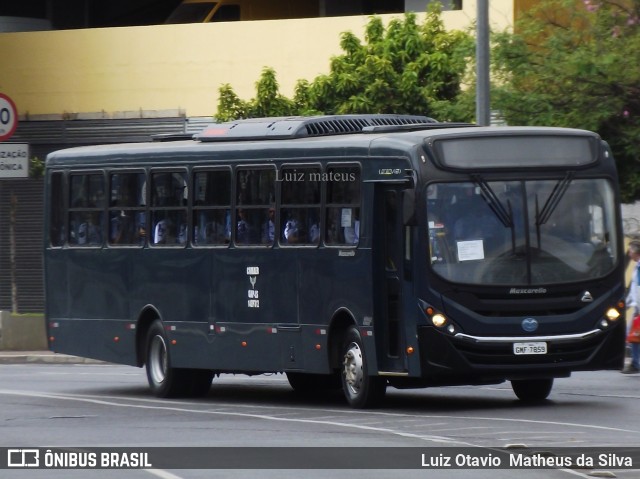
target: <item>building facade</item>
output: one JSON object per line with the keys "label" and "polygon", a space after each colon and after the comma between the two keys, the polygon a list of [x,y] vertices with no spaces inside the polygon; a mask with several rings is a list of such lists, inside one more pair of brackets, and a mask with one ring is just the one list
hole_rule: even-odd
{"label": "building facade", "polygon": [[[220,85],[230,84],[241,98],[252,98],[255,93],[255,84],[265,66],[276,70],[281,93],[290,97],[298,79],[312,80],[317,76],[328,72],[331,57],[342,53],[339,45],[341,32],[351,31],[362,37],[370,16],[366,14],[344,14],[331,10],[332,4],[321,1],[318,17],[190,24],[160,24],[113,27],[57,29],[54,21],[50,30],[0,33],[0,92],[10,97],[17,107],[19,120],[16,132],[9,141],[29,144],[31,155],[43,159],[50,151],[71,146],[129,141],[146,141],[155,133],[195,132],[211,120],[216,110]],[[19,312],[43,312],[41,245],[42,181],[0,179],[0,310],[12,309],[12,297],[17,299]],[[466,29],[474,23],[477,5],[474,0],[463,0],[442,13],[446,29]],[[507,0],[495,0],[490,3],[490,23],[494,30],[512,28],[517,4]],[[19,205],[16,236],[18,254],[14,257],[17,273],[12,281],[8,228],[11,214],[10,201],[12,195],[18,195]],[[406,0],[403,8],[408,11],[425,11],[427,2]],[[383,19],[388,22],[395,14],[382,14]],[[375,4],[363,1],[356,4]]]}

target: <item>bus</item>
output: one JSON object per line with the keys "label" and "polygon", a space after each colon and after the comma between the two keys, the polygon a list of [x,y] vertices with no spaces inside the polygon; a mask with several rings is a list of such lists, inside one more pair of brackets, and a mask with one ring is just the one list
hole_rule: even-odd
{"label": "bus", "polygon": [[372,114],[253,119],[213,124],[192,137],[163,137],[144,143],[80,147],[54,152],[47,156],[44,254],[47,334],[51,351],[145,368],[150,390],[158,397],[205,396],[219,374],[283,373],[296,393],[311,394],[341,389],[350,407],[367,408],[381,404],[387,389],[458,385],[487,385],[508,382],[521,401],[545,401],[555,381],[577,371],[621,369],[624,359],[624,252],[617,173],[609,146],[595,132],[545,127],[490,127],[438,122],[428,117]]}

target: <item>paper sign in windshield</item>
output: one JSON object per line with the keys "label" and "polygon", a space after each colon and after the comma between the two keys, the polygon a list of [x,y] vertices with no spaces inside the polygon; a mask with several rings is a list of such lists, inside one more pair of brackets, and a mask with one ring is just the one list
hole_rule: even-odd
{"label": "paper sign in windshield", "polygon": [[480,260],[484,259],[484,255],[483,240],[472,240],[468,241],[457,241],[458,259],[460,261]]}

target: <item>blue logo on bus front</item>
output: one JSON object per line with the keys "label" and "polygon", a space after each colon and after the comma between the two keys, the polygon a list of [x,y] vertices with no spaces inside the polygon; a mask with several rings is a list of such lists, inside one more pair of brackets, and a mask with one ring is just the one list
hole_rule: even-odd
{"label": "blue logo on bus front", "polygon": [[539,324],[537,320],[533,318],[526,318],[522,321],[521,325],[523,330],[527,332],[533,332],[537,330]]}

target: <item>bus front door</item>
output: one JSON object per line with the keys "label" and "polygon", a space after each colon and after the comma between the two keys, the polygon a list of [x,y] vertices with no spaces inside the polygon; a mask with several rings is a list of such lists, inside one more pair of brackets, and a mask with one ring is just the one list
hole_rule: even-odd
{"label": "bus front door", "polygon": [[377,212],[374,230],[374,262],[378,265],[375,284],[377,289],[376,296],[375,332],[378,339],[378,349],[379,367],[380,371],[401,372],[406,370],[403,353],[404,337],[402,323],[402,299],[404,243],[403,234],[401,191],[395,188],[383,187],[377,202]]}

